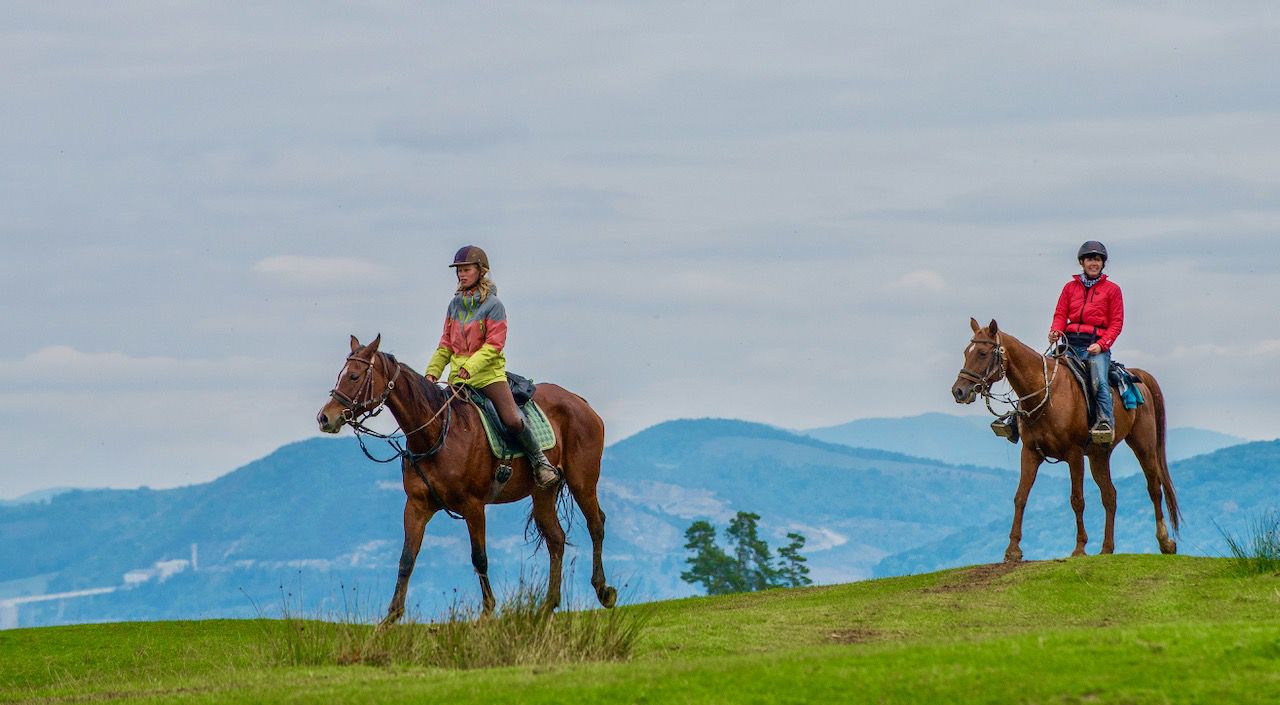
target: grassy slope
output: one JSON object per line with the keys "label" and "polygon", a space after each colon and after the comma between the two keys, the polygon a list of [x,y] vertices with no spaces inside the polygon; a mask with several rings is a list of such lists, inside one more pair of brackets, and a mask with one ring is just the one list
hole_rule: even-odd
{"label": "grassy slope", "polygon": [[1130,555],[1023,564],[1011,570],[993,566],[827,587],[679,601],[635,607],[651,614],[640,651],[630,663],[459,672],[356,666],[290,668],[258,666],[264,630],[274,625],[258,622],[144,623],[0,631],[0,702],[60,702],[146,698],[217,702],[380,702],[413,700],[444,703],[635,702],[1046,702],[1051,703],[1280,702],[1280,576],[1236,577],[1222,559]]}

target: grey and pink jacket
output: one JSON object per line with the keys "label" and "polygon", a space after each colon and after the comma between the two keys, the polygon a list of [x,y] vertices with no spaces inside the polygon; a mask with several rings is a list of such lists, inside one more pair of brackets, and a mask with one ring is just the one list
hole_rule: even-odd
{"label": "grey and pink jacket", "polygon": [[[426,374],[439,379],[446,365],[451,368],[449,380],[453,384],[465,383],[477,389],[506,380],[504,351],[507,335],[507,318],[505,308],[497,296],[497,287],[493,285],[488,296],[482,302],[477,294],[456,294],[449,304],[439,344],[427,367]],[[465,381],[458,377],[458,372],[465,368],[469,376]]]}

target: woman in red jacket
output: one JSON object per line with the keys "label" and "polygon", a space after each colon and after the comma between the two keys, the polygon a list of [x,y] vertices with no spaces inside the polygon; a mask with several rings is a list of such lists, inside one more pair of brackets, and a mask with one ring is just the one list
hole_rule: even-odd
{"label": "woman in red jacket", "polygon": [[1109,443],[1113,437],[1114,420],[1113,403],[1108,380],[1112,347],[1122,330],[1124,319],[1122,290],[1102,272],[1107,260],[1107,249],[1099,241],[1087,241],[1078,249],[1078,259],[1083,271],[1064,286],[1059,298],[1048,337],[1053,344],[1064,336],[1073,354],[1089,363],[1091,378],[1098,409],[1097,420],[1094,427],[1095,438],[1105,439]]}

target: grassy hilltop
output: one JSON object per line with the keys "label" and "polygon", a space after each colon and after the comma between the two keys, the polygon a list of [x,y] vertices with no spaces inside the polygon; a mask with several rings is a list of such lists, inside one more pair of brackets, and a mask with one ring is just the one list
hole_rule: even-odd
{"label": "grassy hilltop", "polygon": [[272,660],[267,631],[282,626],[258,621],[169,622],[93,625],[0,632],[0,702],[163,701],[200,702],[666,703],[673,702],[1271,703],[1280,702],[1280,575],[1240,576],[1226,559],[1120,555],[970,568],[842,585],[637,605],[646,622],[636,653],[626,662],[453,671],[402,666],[283,666]]}

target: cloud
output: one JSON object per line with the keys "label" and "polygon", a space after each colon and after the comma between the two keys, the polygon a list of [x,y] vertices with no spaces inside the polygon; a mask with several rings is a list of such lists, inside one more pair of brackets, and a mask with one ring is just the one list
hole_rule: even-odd
{"label": "cloud", "polygon": [[843,545],[849,542],[848,537],[824,527],[818,527],[801,524],[792,524],[785,528],[789,532],[799,533],[805,537],[806,541],[803,553],[824,551]]}
{"label": "cloud", "polygon": [[53,345],[41,348],[19,359],[9,360],[0,359],[0,380],[6,393],[25,391],[46,392],[56,390],[115,390],[123,386],[139,386],[151,389],[162,383],[172,388],[219,383],[228,387],[272,379],[283,381],[296,378],[287,365],[271,364],[244,355],[217,359],[183,359],[166,356],[135,356],[120,352],[87,352],[68,345]]}
{"label": "cloud", "polygon": [[898,279],[891,285],[895,288],[911,290],[919,290],[931,292],[940,292],[946,288],[946,280],[938,273],[931,270],[918,270],[907,273]]}
{"label": "cloud", "polygon": [[280,255],[262,259],[253,264],[253,271],[272,280],[296,286],[322,287],[357,282],[362,285],[391,284],[392,270],[378,263],[359,258]]}

